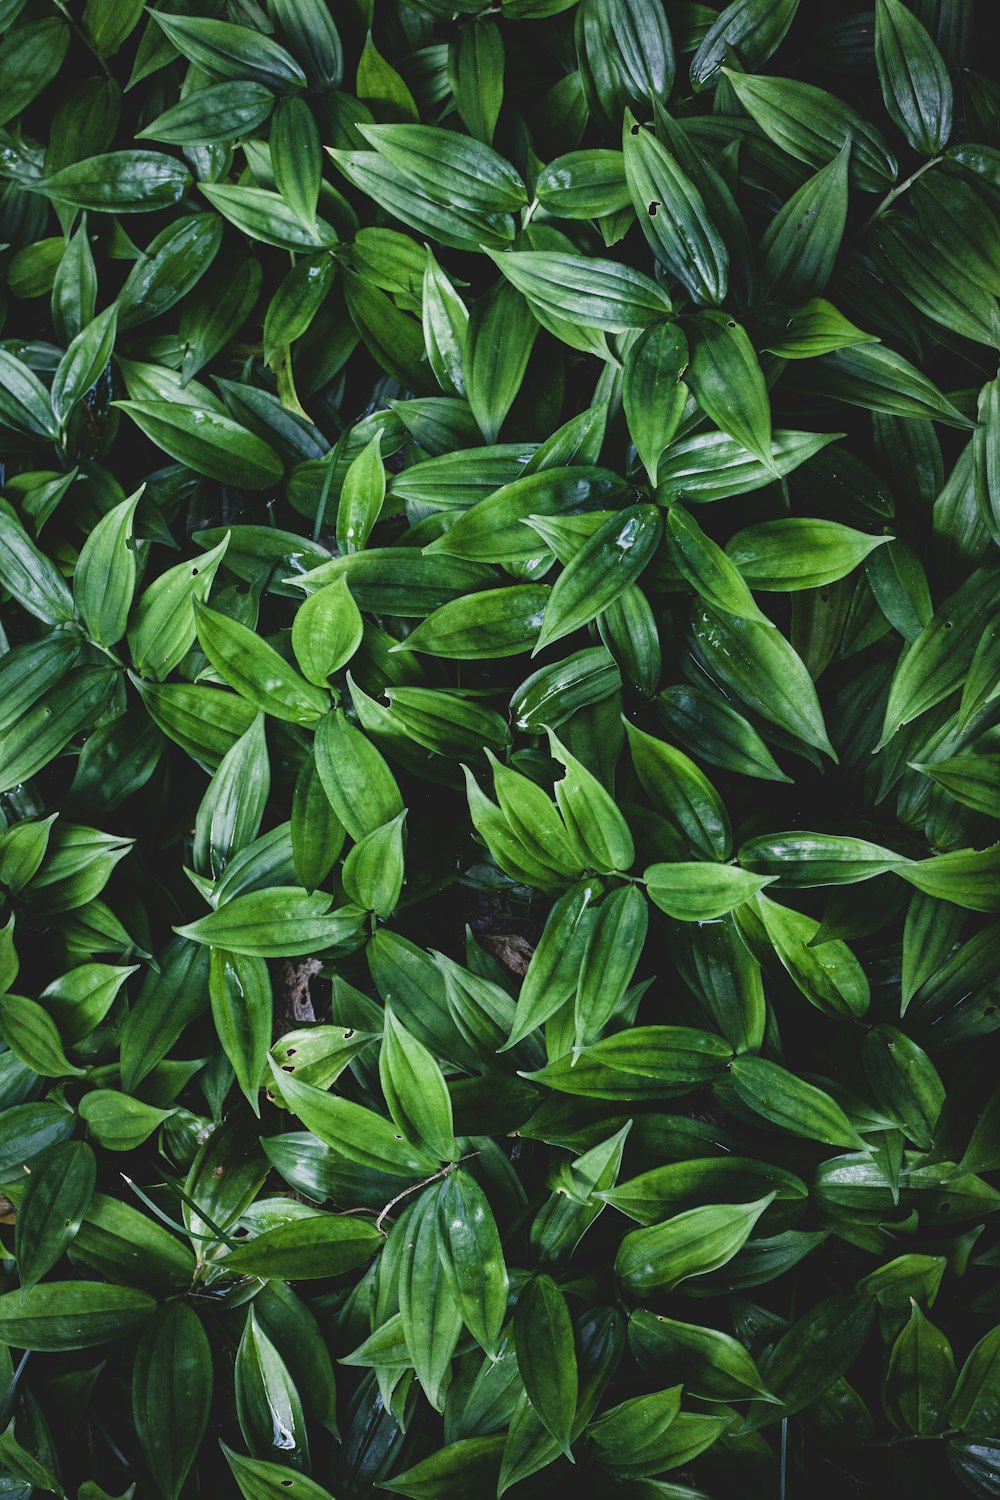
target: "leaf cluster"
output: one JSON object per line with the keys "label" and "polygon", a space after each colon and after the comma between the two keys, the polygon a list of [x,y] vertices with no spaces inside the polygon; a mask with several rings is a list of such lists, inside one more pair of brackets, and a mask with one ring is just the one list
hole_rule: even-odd
{"label": "leaf cluster", "polygon": [[360,1500],[379,1490],[426,1500],[543,1495],[563,1481],[598,1499],[751,1500],[787,1493],[1000,1492],[1000,1185],[1000,841],[1000,82],[985,72],[988,8],[967,0],[878,0],[866,11],[787,0],[67,0],[0,0],[0,1491],[15,1496]]}

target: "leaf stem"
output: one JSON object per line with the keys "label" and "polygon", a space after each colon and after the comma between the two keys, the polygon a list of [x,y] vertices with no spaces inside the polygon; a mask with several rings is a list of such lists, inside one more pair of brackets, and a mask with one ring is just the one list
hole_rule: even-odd
{"label": "leaf stem", "polygon": [[92,54],[98,61],[106,77],[111,78],[111,73],[106,60],[88,36],[85,30],[70,13],[63,0],[53,0],[54,5],[63,15],[73,30]]}
{"label": "leaf stem", "polygon": [[895,187],[881,200],[872,214],[862,227],[867,228],[899,197],[905,193],[920,176],[942,160],[942,156],[938,155],[928,160],[901,183]]}

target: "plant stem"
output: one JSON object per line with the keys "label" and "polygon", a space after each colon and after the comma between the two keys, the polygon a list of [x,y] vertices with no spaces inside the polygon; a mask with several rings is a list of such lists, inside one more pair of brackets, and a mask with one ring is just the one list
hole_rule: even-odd
{"label": "plant stem", "polygon": [[904,194],[917,179],[931,167],[939,163],[943,159],[940,155],[932,158],[923,164],[901,183],[891,190],[880,202],[863,227],[866,228],[883,214],[885,210],[899,197]]}

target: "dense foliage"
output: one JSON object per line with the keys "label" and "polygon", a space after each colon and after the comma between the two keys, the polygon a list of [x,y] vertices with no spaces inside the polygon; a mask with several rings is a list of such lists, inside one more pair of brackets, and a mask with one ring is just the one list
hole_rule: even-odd
{"label": "dense foliage", "polygon": [[999,1188],[1000,782],[1000,82],[981,73],[990,7],[967,0],[876,0],[875,11],[776,0],[196,0],[0,0],[0,586],[0,1242],[0,1493],[360,1500],[383,1489],[422,1499],[550,1492],[674,1499],[1000,1492]]}

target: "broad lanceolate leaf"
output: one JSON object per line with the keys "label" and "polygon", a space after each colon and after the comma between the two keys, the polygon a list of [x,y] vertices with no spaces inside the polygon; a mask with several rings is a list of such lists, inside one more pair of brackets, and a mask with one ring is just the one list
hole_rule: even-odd
{"label": "broad lanceolate leaf", "polygon": [[186,926],[177,928],[178,933],[194,941],[253,957],[290,957],[336,946],[353,936],[362,923],[363,913],[354,906],[343,906],[331,911],[332,898],[319,892],[311,894],[292,885],[256,890],[232,897],[216,910]]}
{"label": "broad lanceolate leaf", "polygon": [[439,1254],[447,1283],[457,1302],[467,1329],[487,1353],[494,1354],[506,1311],[508,1292],[508,1277],[498,1230],[490,1205],[476,1180],[460,1168],[454,1168],[446,1179],[447,1185],[438,1201]]}
{"label": "broad lanceolate leaf", "polygon": [[683,284],[690,296],[699,302],[716,305],[724,301],[728,286],[728,251],[717,229],[713,224],[701,194],[667,147],[637,123],[631,112],[626,111],[623,135],[624,164],[628,187],[641,227],[658,261]]}
{"label": "broad lanceolate leaf", "polygon": [[549,1276],[541,1275],[528,1282],[519,1295],[514,1318],[514,1334],[519,1372],[532,1406],[546,1429],[564,1451],[568,1451],[577,1405],[579,1380],[573,1328],[566,1300],[560,1288]]}
{"label": "broad lanceolate leaf", "polygon": [[880,746],[886,744],[902,726],[934,706],[960,686],[983,630],[985,612],[991,613],[996,609],[998,579],[992,568],[977,569],[942,605],[901,658],[891,684]]}
{"label": "broad lanceolate leaf", "polygon": [[213,667],[226,682],[258,709],[277,718],[299,724],[316,724],[329,710],[328,694],[307,681],[272,647],[239,621],[195,601],[194,608],[199,641]]}
{"label": "broad lanceolate leaf", "polygon": [[212,1393],[213,1371],[209,1339],[196,1312],[182,1301],[165,1306],[146,1328],[138,1347],[132,1378],[132,1412],[139,1440],[147,1463],[165,1500],[176,1500],[198,1452],[207,1425]]}
{"label": "broad lanceolate leaf", "polygon": [[76,1234],[91,1201],[96,1183],[96,1163],[93,1151],[86,1143],[74,1141],[55,1145],[33,1167],[18,1208],[15,1236],[15,1252],[22,1290],[26,1293],[55,1266]]}
{"label": "broad lanceolate leaf", "polygon": [[514,251],[493,256],[497,266],[517,290],[551,316],[612,332],[619,332],[660,322],[671,313],[671,303],[667,294],[655,281],[641,273],[612,261],[544,251]]}
{"label": "broad lanceolate leaf", "polygon": [[273,486],[281,477],[282,465],[277,453],[263,440],[227,416],[198,406],[182,406],[163,400],[120,401],[115,404],[129,414],[146,436],[172,458],[219,482],[256,490]]}
{"label": "broad lanceolate leaf", "polygon": [[752,1203],[736,1205],[713,1205],[691,1209],[675,1215],[664,1224],[629,1232],[621,1242],[615,1262],[615,1272],[625,1289],[635,1294],[670,1290],[690,1278],[708,1273],[727,1263],[744,1245],[761,1215],[773,1200],[772,1194]]}
{"label": "broad lanceolate leaf", "polygon": [[643,332],[631,346],[626,357],[623,380],[622,399],[630,434],[652,486],[656,485],[659,460],[679,425],[685,408],[688,391],[682,380],[689,359],[687,342],[676,324],[663,322]]}
{"label": "broad lanceolate leaf", "polygon": [[778,631],[751,620],[721,615],[712,609],[704,608],[694,611],[694,640],[697,654],[707,670],[748,707],[806,743],[834,756],[815,689],[804,663]]}
{"label": "broad lanceolate leaf", "polygon": [[0,1295],[0,1343],[38,1352],[60,1352],[82,1349],[113,1342],[142,1328],[157,1308],[155,1299],[146,1292],[126,1286],[85,1280],[44,1282],[22,1295],[19,1290]]}
{"label": "broad lanceolate leaf", "polygon": [[749,900],[776,877],[757,875],[733,865],[678,861],[651,865],[645,871],[643,876],[650,899],[670,916],[683,921],[696,922],[713,920],[724,915]]}
{"label": "broad lanceolate leaf", "polygon": [[929,156],[941,151],[951,134],[953,101],[953,90],[945,61],[922,23],[901,0],[876,0],[875,55],[883,96],[888,113],[913,148]]}
{"label": "broad lanceolate leaf", "polygon": [[764,377],[746,332],[734,319],[718,312],[703,312],[692,325],[691,363],[686,373],[686,380],[697,402],[717,426],[769,466],[772,446],[770,405]]}
{"label": "broad lanceolate leaf", "polygon": [[662,518],[656,505],[631,506],[610,518],[587,540],[558,578],[546,603],[544,620],[533,654],[587,623],[608,606],[637,578],[650,559],[662,536]]}
{"label": "broad lanceolate leaf", "polygon": [[897,163],[879,131],[850,106],[824,90],[795,79],[746,74],[723,67],[723,71],[741,104],[770,139],[787,153],[813,167],[821,167],[837,155],[847,140],[851,142],[851,179],[864,191],[883,192],[896,176]]}

